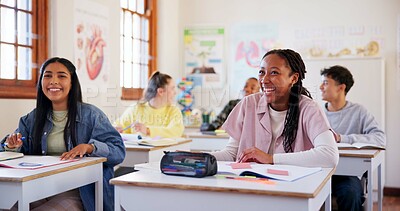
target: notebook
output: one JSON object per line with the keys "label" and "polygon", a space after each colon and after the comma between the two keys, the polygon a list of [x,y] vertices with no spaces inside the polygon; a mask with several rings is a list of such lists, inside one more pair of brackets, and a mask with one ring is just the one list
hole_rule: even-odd
{"label": "notebook", "polygon": [[173,145],[178,144],[178,141],[176,139],[168,138],[144,138],[138,141],[138,142],[140,145],[155,146],[155,147],[160,146],[169,146]]}
{"label": "notebook", "polygon": [[22,157],[25,155],[22,153],[16,152],[12,152],[7,151],[3,152],[0,152],[0,161],[2,161],[18,158]]}
{"label": "notebook", "polygon": [[372,144],[368,143],[355,143],[351,144],[347,143],[337,143],[338,148],[341,149],[385,149],[385,147]]}

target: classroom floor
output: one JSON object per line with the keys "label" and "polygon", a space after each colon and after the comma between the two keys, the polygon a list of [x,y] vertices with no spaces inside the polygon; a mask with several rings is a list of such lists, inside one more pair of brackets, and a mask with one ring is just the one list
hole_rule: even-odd
{"label": "classroom floor", "polygon": [[[383,199],[383,206],[382,210],[385,211],[400,211],[400,197],[388,196],[384,196]],[[377,203],[374,203],[373,211],[378,211]]]}

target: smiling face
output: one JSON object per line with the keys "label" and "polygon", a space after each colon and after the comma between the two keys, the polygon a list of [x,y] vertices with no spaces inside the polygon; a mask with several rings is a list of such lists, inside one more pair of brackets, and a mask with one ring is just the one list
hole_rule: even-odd
{"label": "smiling face", "polygon": [[247,80],[245,85],[243,89],[245,96],[259,92],[260,88],[259,84],[257,80],[253,78],[251,78]]}
{"label": "smiling face", "polygon": [[285,60],[276,54],[270,54],[261,61],[259,73],[259,80],[262,92],[266,95],[267,101],[271,106],[274,109],[278,111],[287,110],[288,108],[289,99],[291,87],[297,82],[299,75],[298,73],[293,73]]}
{"label": "smiling face", "polygon": [[71,86],[71,75],[67,68],[61,63],[56,62],[48,65],[44,71],[43,75],[41,80],[42,90],[45,96],[51,101],[53,106],[53,110],[67,110],[68,97]]}
{"label": "smiling face", "polygon": [[322,82],[320,86],[322,100],[330,102],[335,101],[336,101],[342,97],[343,96],[344,97],[345,96],[344,91],[345,85],[343,84],[338,84],[335,80],[328,76],[322,76]]}

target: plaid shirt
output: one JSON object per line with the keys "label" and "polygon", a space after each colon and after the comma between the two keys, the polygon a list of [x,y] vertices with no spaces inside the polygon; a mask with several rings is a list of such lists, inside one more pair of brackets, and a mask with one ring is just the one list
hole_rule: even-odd
{"label": "plaid shirt", "polygon": [[220,128],[223,124],[229,115],[230,113],[233,109],[240,101],[240,99],[235,99],[237,100],[232,100],[228,102],[228,103],[223,109],[213,122],[212,122],[210,126],[215,128],[214,129],[214,130]]}

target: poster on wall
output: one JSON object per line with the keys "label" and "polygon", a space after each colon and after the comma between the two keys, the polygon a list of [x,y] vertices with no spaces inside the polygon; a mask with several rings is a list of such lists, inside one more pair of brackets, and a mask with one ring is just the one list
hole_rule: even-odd
{"label": "poster on wall", "polygon": [[225,84],[226,72],[224,63],[224,41],[225,31],[223,27],[184,27],[184,75],[193,78],[197,86],[201,86],[211,88],[220,88]]}
{"label": "poster on wall", "polygon": [[74,61],[80,81],[83,87],[90,87],[90,89],[98,89],[92,91],[101,91],[100,87],[104,87],[104,83],[107,83],[109,79],[109,52],[107,47],[108,41],[109,12],[107,7],[92,1],[85,1],[75,0],[74,5],[74,49]]}
{"label": "poster on wall", "polygon": [[258,69],[262,56],[268,51],[274,48],[278,48],[282,45],[278,41],[278,25],[274,24],[240,23],[242,24],[236,24],[232,26],[230,48],[230,68],[229,72],[230,78],[230,98],[234,99],[243,97],[241,91],[247,78],[253,77],[258,78]]}

